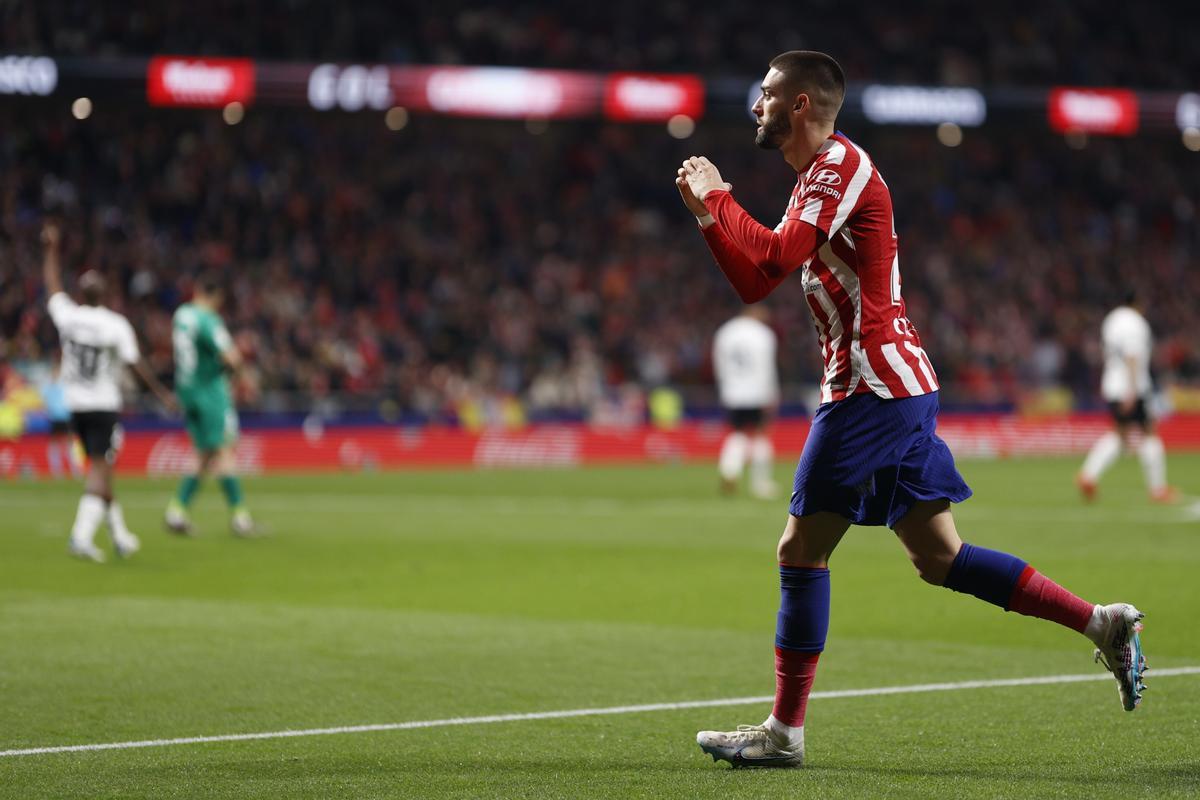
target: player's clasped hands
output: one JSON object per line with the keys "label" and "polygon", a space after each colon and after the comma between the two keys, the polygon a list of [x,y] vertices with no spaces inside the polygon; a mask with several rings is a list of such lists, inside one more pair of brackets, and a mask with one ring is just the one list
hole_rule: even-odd
{"label": "player's clasped hands", "polygon": [[703,201],[709,192],[719,189],[729,191],[733,186],[723,180],[717,168],[704,156],[694,156],[685,160],[677,172],[676,184],[685,205],[695,216],[702,216],[708,213]]}

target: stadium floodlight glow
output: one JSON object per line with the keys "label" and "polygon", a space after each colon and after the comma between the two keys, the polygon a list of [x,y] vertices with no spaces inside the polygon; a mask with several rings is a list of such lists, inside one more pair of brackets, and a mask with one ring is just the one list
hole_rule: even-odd
{"label": "stadium floodlight glow", "polygon": [[89,97],[79,97],[72,103],[71,112],[74,118],[78,120],[84,120],[91,116],[93,109],[93,104]]}
{"label": "stadium floodlight glow", "polygon": [[986,118],[987,109],[984,97],[978,90],[971,88],[948,88],[913,86],[889,86],[873,84],[864,88],[862,96],[862,110],[867,119],[877,124],[900,124],[935,125],[948,122],[961,126],[974,127],[982,125]]}
{"label": "stadium floodlight glow", "polygon": [[399,131],[405,128],[409,121],[409,113],[407,109],[402,106],[396,106],[389,109],[385,115],[385,124],[388,129],[394,132]]}
{"label": "stadium floodlight glow", "polygon": [[678,114],[671,117],[667,124],[667,130],[669,135],[676,139],[684,140],[688,138],[694,133],[696,126],[695,121],[689,116],[682,114]]}
{"label": "stadium floodlight glow", "polygon": [[936,132],[939,142],[944,146],[953,148],[959,146],[963,140],[963,133],[962,129],[958,124],[951,122],[944,122],[938,125]]}
{"label": "stadium floodlight glow", "polygon": [[8,56],[0,58],[0,94],[14,94],[38,96],[47,96],[53,93],[58,84],[58,70],[56,62],[48,57]]}

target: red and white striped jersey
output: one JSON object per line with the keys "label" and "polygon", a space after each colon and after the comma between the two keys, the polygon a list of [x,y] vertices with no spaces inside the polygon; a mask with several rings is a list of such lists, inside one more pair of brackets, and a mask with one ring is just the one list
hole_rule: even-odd
{"label": "red and white striped jersey", "polygon": [[787,210],[776,231],[794,220],[813,225],[824,235],[826,242],[802,268],[802,285],[815,325],[825,365],[821,386],[821,402],[839,400],[865,387],[883,398],[919,396],[938,389],[937,378],[913,324],[908,320],[902,295],[897,246],[890,190],[865,151],[838,132],[825,141],[807,172],[799,176]]}
{"label": "red and white striped jersey", "polygon": [[902,295],[892,203],[888,187],[865,151],[839,132],[825,141],[806,171],[799,175],[784,217],[772,233],[753,221],[726,191],[710,192],[705,201],[717,222],[703,231],[718,263],[747,303],[769,294],[789,273],[800,270],[804,295],[815,324],[825,366],[820,391],[821,403],[841,400],[856,392],[871,392],[886,399],[924,395],[939,389],[935,372],[912,323],[908,320]]}

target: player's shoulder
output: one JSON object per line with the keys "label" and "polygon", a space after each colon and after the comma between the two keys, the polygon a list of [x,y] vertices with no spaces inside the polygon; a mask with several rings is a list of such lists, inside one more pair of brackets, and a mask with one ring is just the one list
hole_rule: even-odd
{"label": "player's shoulder", "polygon": [[173,315],[173,322],[176,324],[183,324],[194,323],[199,317],[200,308],[189,302],[186,302],[177,307]]}
{"label": "player's shoulder", "polygon": [[96,317],[100,319],[111,328],[119,330],[123,333],[133,333],[133,325],[125,315],[117,311],[106,306],[99,306],[94,309]]}
{"label": "player's shoulder", "polygon": [[818,150],[814,162],[814,166],[847,168],[856,169],[864,162],[871,164],[871,159],[866,150],[851,140],[847,135],[840,131],[835,131],[826,140]]}
{"label": "player's shoulder", "polygon": [[52,313],[74,309],[78,307],[74,300],[64,291],[57,291],[50,296],[47,300],[47,306]]}

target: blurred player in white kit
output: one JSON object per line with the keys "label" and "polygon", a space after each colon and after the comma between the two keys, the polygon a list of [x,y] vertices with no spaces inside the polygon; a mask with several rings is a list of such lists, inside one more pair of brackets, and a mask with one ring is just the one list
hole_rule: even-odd
{"label": "blurred player in white kit", "polygon": [[1164,445],[1154,428],[1154,420],[1149,407],[1152,393],[1150,370],[1153,342],[1150,326],[1143,314],[1144,308],[1136,292],[1128,291],[1123,304],[1107,314],[1102,325],[1102,339],[1104,358],[1101,393],[1111,412],[1115,428],[1104,434],[1092,447],[1077,478],[1077,483],[1084,498],[1089,501],[1095,500],[1099,478],[1119,457],[1123,444],[1133,451],[1132,435],[1136,426],[1143,433],[1137,450],[1151,499],[1157,502],[1172,502],[1177,494],[1167,483]]}
{"label": "blurred player in white kit", "polygon": [[750,494],[768,500],[777,494],[777,488],[772,478],[773,446],[767,432],[768,415],[780,400],[776,365],[777,337],[768,324],[769,313],[763,305],[752,305],[720,327],[714,337],[713,362],[721,404],[727,410],[730,429],[723,442],[718,463],[722,492],[727,494],[735,492],[748,462],[750,466]]}
{"label": "blurred player in white kit", "polygon": [[42,234],[44,249],[43,277],[48,298],[47,306],[62,343],[61,379],[74,433],[78,436],[89,461],[84,488],[70,536],[69,553],[85,560],[103,562],[106,556],[95,546],[95,534],[102,523],[108,526],[116,554],[128,558],[140,548],[139,538],[128,529],[113,489],[113,469],[123,436],[119,418],[122,402],[120,382],[125,368],[129,365],[168,408],[174,408],[174,400],[141,358],[134,329],[125,317],[103,305],[107,287],[101,274],[90,270],[79,277],[79,287],[83,302],[79,305],[64,291],[61,274],[61,231],[57,224],[46,222]]}

